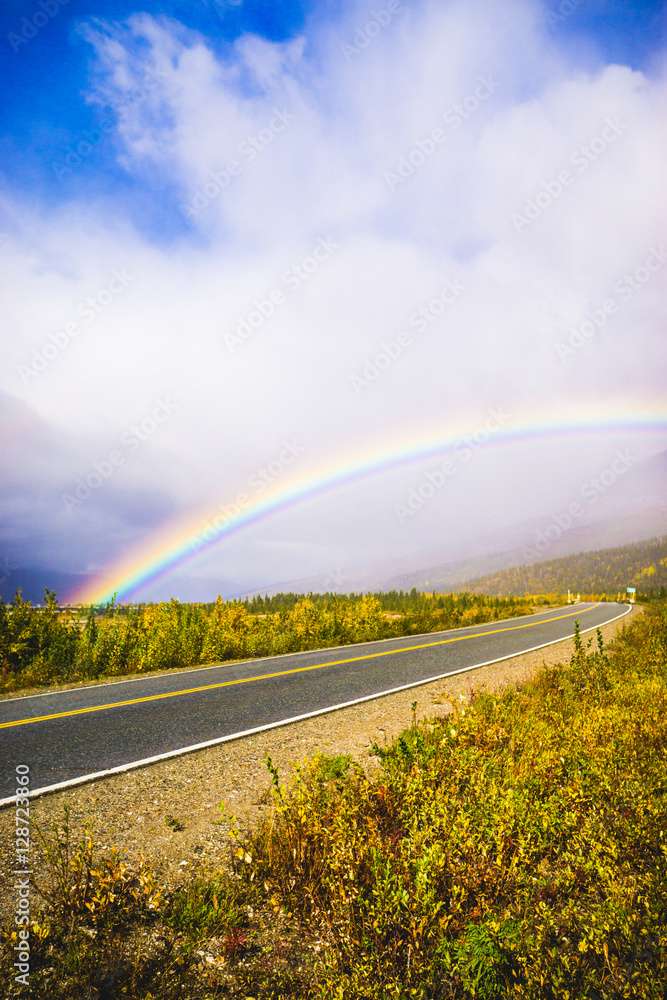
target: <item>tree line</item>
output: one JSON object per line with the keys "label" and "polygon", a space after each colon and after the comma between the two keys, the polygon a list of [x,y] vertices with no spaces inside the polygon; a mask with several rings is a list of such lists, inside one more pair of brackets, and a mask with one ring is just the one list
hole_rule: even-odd
{"label": "tree line", "polygon": [[519,565],[477,578],[465,585],[476,593],[515,595],[542,593],[566,593],[568,589],[584,594],[607,595],[615,598],[618,592],[624,594],[628,585],[636,588],[638,598],[657,598],[667,596],[667,535],[628,545],[580,553],[560,558],[528,565]]}
{"label": "tree line", "polygon": [[60,609],[55,593],[46,590],[43,606],[34,606],[18,592],[10,605],[0,604],[0,692],[22,687],[181,667],[237,659],[275,655],[304,650],[434,631],[526,613],[532,609],[526,599],[491,597],[471,593],[427,595],[414,591],[389,594],[317,595],[281,595],[244,601],[218,599],[212,604],[183,603],[178,600],[130,607],[112,604],[104,608]]}

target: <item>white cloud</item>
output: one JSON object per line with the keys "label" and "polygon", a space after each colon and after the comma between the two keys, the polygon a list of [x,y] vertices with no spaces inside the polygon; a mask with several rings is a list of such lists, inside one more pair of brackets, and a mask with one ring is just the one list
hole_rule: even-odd
{"label": "white cloud", "polygon": [[[555,345],[608,295],[620,278],[639,264],[667,230],[667,205],[661,191],[667,142],[664,81],[618,66],[577,65],[546,34],[544,11],[535,3],[512,0],[502,5],[464,3],[399,5],[394,15],[352,59],[343,52],[371,17],[368,5],[349,8],[335,25],[314,21],[301,36],[280,45],[247,35],[221,50],[175,22],[137,14],[126,25],[92,23],[86,31],[98,60],[89,98],[113,109],[119,161],[149,187],[156,176],[176,186],[183,212],[199,197],[192,235],[160,246],[148,240],[123,207],[88,201],[38,209],[6,196],[7,239],[0,249],[9,298],[2,386],[56,428],[87,441],[83,466],[164,391],[178,393],[178,416],[160,441],[146,441],[146,462],[120,471],[115,487],[148,490],[185,510],[230,496],[291,437],[304,445],[304,467],[413,428],[443,426],[468,414],[472,426],[495,404],[519,410],[586,397],[656,397],[661,387],[666,269],[638,288],[571,365],[556,362]],[[349,379],[449,279],[460,282],[465,292],[367,392],[353,393]],[[302,266],[322,237],[338,247],[287,295],[239,350],[229,354],[224,337]],[[21,377],[25,365],[72,321],[80,327],[37,378]],[[84,323],[80,312],[121,270],[132,278]],[[433,526],[415,519],[405,544],[423,547]],[[387,171],[412,154],[412,167],[400,186],[387,184]],[[386,500],[387,481],[374,485],[378,505]],[[342,516],[356,504],[353,494],[341,497]]]}

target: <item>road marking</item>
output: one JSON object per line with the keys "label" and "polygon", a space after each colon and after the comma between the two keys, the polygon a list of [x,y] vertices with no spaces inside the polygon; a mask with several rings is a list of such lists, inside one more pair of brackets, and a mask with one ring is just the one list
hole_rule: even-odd
{"label": "road marking", "polygon": [[[540,626],[546,623],[541,621],[496,629],[438,640],[427,643],[380,651],[347,658],[246,677],[227,680],[205,685],[90,706],[0,723],[0,729],[6,729],[64,718],[87,714],[193,694],[233,686],[324,669],[329,667],[371,660],[464,641],[505,632],[523,630]],[[599,607],[599,603],[589,608],[549,618],[549,622],[580,616]]]}
{"label": "road marking", "polygon": [[[114,680],[103,678],[97,683],[80,684],[74,681],[70,687],[58,687],[10,697],[0,697],[0,710],[3,705],[21,700],[59,696],[94,689],[103,690],[121,685],[137,683],[176,676],[181,676],[241,666],[251,663],[301,657],[311,655],[318,652],[324,654],[342,649],[350,649],[371,644],[387,644],[406,637],[399,636],[373,640],[365,640],[357,642],[258,657],[248,657],[209,664],[177,668],[169,670],[158,670]],[[559,605],[545,610],[523,615],[516,615],[495,620],[488,625],[520,620],[522,621],[548,615],[561,610],[565,605]],[[453,628],[414,634],[410,639],[418,639],[437,634],[448,634],[465,631],[474,626],[460,626]],[[540,622],[545,623],[552,619],[547,617],[542,617]]]}
{"label": "road marking", "polygon": [[[568,640],[566,636],[486,661],[481,662],[364,696],[345,702],[310,711],[294,717],[285,718],[246,730],[237,732],[133,761],[97,772],[92,772],[46,786],[31,789],[28,796],[32,799],[47,794],[144,767],[149,765],[253,735],[336,711],[434,682],[533,652]],[[610,624],[632,612],[633,608],[630,604],[618,615],[602,623],[581,630],[581,635]],[[16,804],[14,795],[0,799],[0,807]]]}

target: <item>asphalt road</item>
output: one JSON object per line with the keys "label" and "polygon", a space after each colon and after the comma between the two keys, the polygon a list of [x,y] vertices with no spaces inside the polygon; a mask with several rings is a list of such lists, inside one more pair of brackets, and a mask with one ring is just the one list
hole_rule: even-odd
{"label": "asphalt road", "polygon": [[630,609],[625,605],[605,603],[577,605],[504,621],[441,632],[189,670],[0,701],[0,804],[6,804],[14,793],[16,765],[29,765],[31,794],[145,763],[156,757],[174,755],[202,744],[221,742],[252,732],[422,683],[524,652],[571,636],[577,619],[583,631],[602,625]]}

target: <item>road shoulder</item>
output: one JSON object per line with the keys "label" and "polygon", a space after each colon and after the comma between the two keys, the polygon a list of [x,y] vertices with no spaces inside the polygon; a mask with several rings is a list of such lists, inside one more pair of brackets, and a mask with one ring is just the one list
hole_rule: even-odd
{"label": "road shoulder", "polygon": [[[469,697],[471,691],[495,691],[510,684],[521,684],[543,667],[568,659],[573,641],[565,641],[448,678],[277,729],[199,751],[85,785],[70,788],[32,801],[31,810],[34,826],[43,829],[62,820],[65,807],[69,808],[71,827],[75,837],[87,827],[101,847],[117,847],[127,858],[142,856],[172,884],[194,870],[207,870],[220,863],[221,851],[228,842],[228,824],[220,809],[220,802],[245,825],[266,805],[270,781],[265,762],[268,754],[282,775],[287,775],[299,761],[318,752],[349,755],[366,767],[372,767],[371,745],[392,740],[411,723],[414,702],[418,719],[447,716],[458,697]],[[0,811],[0,881],[7,885],[14,825],[13,809]],[[634,608],[632,614],[601,627],[606,642],[642,611]],[[178,822],[168,826],[169,816]]]}

